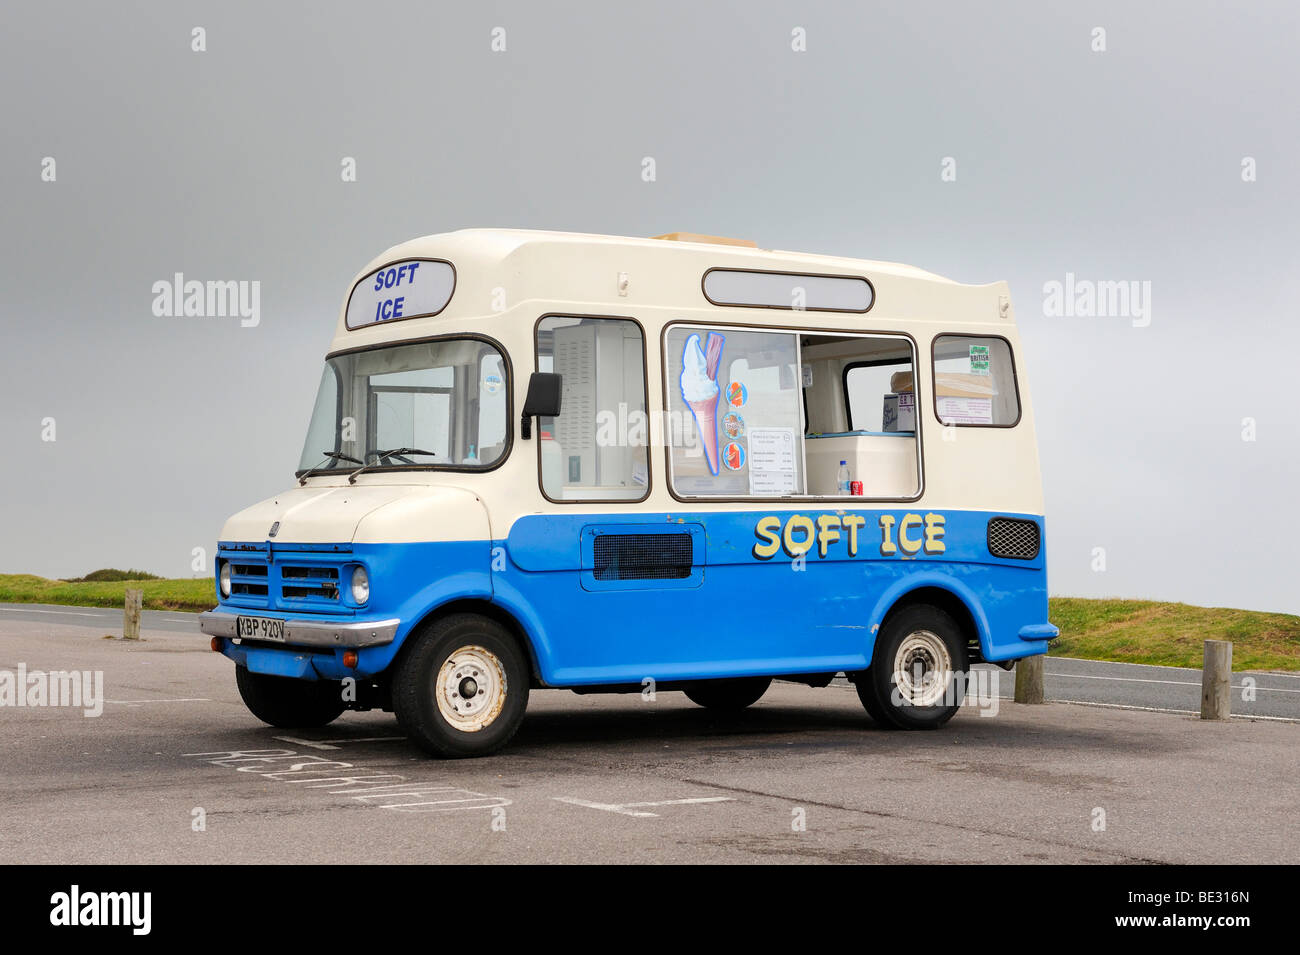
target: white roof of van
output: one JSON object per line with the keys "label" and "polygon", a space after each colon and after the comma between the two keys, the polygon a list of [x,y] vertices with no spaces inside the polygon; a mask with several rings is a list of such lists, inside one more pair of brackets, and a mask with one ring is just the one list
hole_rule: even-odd
{"label": "white roof of van", "polygon": [[503,260],[519,252],[553,250],[586,246],[617,247],[633,252],[648,251],[656,257],[675,255],[695,257],[703,264],[782,271],[816,271],[828,269],[870,276],[894,276],[941,283],[958,284],[947,278],[906,264],[803,252],[768,249],[704,241],[618,236],[534,230],[473,228],[415,238],[388,249],[363,270],[362,275],[389,261],[413,255],[435,254],[455,260],[457,253],[461,258]]}

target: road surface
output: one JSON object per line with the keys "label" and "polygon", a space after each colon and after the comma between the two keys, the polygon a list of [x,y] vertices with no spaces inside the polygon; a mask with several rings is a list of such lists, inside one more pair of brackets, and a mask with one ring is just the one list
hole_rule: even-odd
{"label": "road surface", "polygon": [[[402,737],[389,713],[347,714],[322,731],[285,732],[261,725],[239,703],[230,662],[209,650],[190,614],[146,613],[141,643],[102,639],[120,628],[121,612],[26,606],[0,609],[0,672],[69,670],[103,674],[102,714],[94,717],[75,707],[0,707],[1,862],[93,863],[210,862],[474,863],[479,862],[1084,862],[1293,862],[1300,854],[1300,726],[1258,718],[1210,724],[1183,714],[1072,704],[970,706],[937,733],[881,731],[867,718],[851,688],[778,685],[743,715],[719,719],[671,691],[655,696],[580,696],[564,691],[535,691],[522,729],[507,750],[492,758],[446,762],[428,759]],[[1094,665],[1050,661],[1048,691],[1178,705],[1193,671],[1155,669],[1158,684],[1089,679]],[[1102,672],[1142,681],[1150,668],[1110,667]]]}

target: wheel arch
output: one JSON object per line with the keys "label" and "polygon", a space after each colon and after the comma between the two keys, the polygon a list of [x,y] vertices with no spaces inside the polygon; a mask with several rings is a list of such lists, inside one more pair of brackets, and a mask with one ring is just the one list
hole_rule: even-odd
{"label": "wheel arch", "polygon": [[534,686],[541,686],[541,671],[536,647],[526,627],[511,611],[487,598],[479,596],[463,596],[450,599],[429,608],[418,619],[412,627],[402,647],[394,658],[390,668],[395,668],[412,642],[411,637],[436,620],[458,613],[473,613],[489,618],[505,627],[515,638],[527,656],[531,675]]}
{"label": "wheel arch", "polygon": [[966,642],[968,663],[984,662],[983,648],[988,642],[988,623],[975,597],[957,582],[940,578],[910,582],[885,594],[877,605],[871,630],[873,636],[872,653],[874,657],[875,643],[881,629],[896,615],[909,607],[921,605],[933,606],[947,613],[961,630]]}

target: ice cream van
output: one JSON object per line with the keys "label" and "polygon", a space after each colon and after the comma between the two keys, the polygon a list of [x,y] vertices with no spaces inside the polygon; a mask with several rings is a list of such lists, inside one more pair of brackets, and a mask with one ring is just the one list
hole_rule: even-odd
{"label": "ice cream van", "polygon": [[1007,285],[964,285],[906,265],[763,249],[752,242],[679,233],[647,239],[508,230],[469,230],[414,239],[380,254],[348,284],[295,477],[286,490],[229,518],[221,534],[215,572],[218,606],[200,617],[214,648],[234,661],[237,686],[252,715],[276,727],[321,727],[349,709],[390,710],[414,742],[439,757],[483,755],[504,746],[520,725],[532,690],[683,692],[696,705],[734,712],[758,701],[775,678],[821,688],[845,676],[876,723],[890,728],[934,729],[958,712],[970,666],[1041,655],[1057,632],[1048,619],[1044,513],[1030,394]]}

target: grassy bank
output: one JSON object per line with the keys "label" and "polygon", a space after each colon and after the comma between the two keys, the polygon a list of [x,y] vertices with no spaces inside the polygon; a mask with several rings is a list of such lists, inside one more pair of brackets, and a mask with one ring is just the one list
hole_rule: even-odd
{"label": "grassy bank", "polygon": [[1051,599],[1050,620],[1061,629],[1061,637],[1051,645],[1050,655],[1125,662],[1201,668],[1204,639],[1227,639],[1233,642],[1233,670],[1256,669],[1300,670],[1300,617],[1284,614],[1138,600],[1065,598]]}
{"label": "grassy bank", "polygon": [[[1233,669],[1300,670],[1300,616],[1140,600],[1052,598],[1050,617],[1061,628],[1061,637],[1051,645],[1051,654],[1100,660],[1193,667],[1201,667],[1204,639],[1227,639],[1233,641]],[[0,575],[0,603],[40,603],[121,608],[127,586],[144,590],[144,608],[195,611],[213,608],[215,600],[211,579],[157,579],[153,580],[64,582],[27,575]]]}
{"label": "grassy bank", "polygon": [[39,603],[63,605],[122,608],[127,587],[143,590],[143,605],[144,609],[195,611],[211,609],[216,603],[213,580],[209,578],[195,579],[159,579],[128,581],[85,581],[69,582],[48,579],[32,575],[0,575],[0,603]]}

